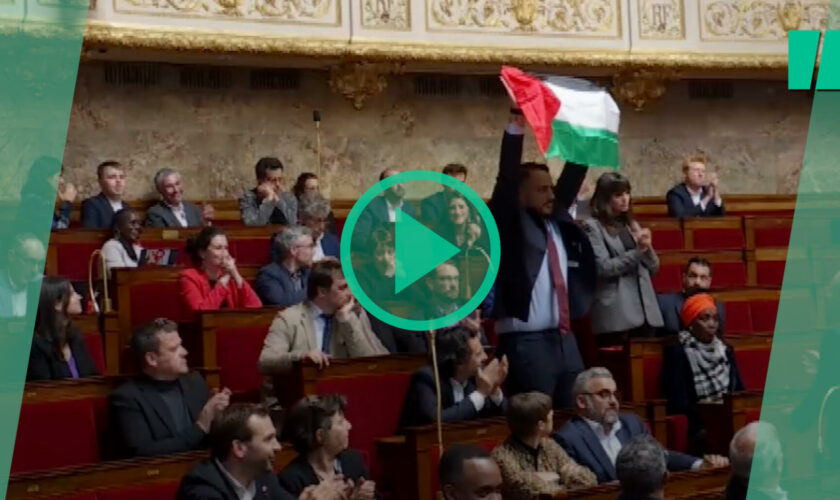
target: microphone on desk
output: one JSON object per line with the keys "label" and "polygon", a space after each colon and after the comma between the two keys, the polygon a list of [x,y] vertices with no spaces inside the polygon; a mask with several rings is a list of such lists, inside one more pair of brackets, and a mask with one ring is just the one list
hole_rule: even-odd
{"label": "microphone on desk", "polygon": [[320,131],[321,119],[321,115],[319,110],[313,110],[313,121],[315,122],[316,136],[316,174],[320,182],[324,182],[321,178],[321,135]]}

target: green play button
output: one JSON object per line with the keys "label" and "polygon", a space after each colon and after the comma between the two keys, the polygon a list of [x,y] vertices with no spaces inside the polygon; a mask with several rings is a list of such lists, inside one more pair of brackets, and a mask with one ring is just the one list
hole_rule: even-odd
{"label": "green play button", "polygon": [[395,275],[395,294],[399,294],[403,290],[434,269],[439,265],[459,253],[461,249],[435,233],[401,209],[397,209],[395,216],[395,256],[396,266],[404,271]]}
{"label": "green play button", "polygon": [[367,312],[382,321],[399,328],[417,331],[439,329],[455,324],[480,307],[493,285],[497,273],[501,250],[497,226],[489,209],[480,197],[464,183],[443,174],[429,171],[410,171],[391,176],[377,183],[363,194],[351,210],[342,231],[340,250],[342,269],[352,292]]}

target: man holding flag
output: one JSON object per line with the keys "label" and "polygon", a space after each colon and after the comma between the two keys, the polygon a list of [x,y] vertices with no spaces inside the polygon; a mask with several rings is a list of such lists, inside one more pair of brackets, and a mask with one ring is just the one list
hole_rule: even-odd
{"label": "man holding flag", "polygon": [[[556,408],[572,408],[571,388],[575,378],[585,367],[570,322],[588,313],[597,278],[593,251],[587,237],[569,214],[569,208],[575,200],[589,166],[617,166],[618,107],[606,91],[584,81],[566,78],[539,79],[511,67],[503,67],[501,78],[517,107],[502,140],[499,171],[490,204],[501,237],[502,254],[493,309],[499,340],[499,356],[507,355],[509,362],[508,395],[535,390],[551,395]],[[567,161],[562,173],[553,187],[547,165],[521,162],[525,121],[533,128],[538,145],[546,158],[561,157]]]}

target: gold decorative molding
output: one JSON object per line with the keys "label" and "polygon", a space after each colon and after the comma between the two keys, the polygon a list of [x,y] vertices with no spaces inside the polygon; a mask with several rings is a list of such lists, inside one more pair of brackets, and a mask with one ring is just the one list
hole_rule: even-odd
{"label": "gold decorative molding", "polygon": [[337,0],[113,0],[114,12],[126,14],[138,14],[172,18],[216,18],[240,21],[268,21],[285,24],[296,25],[341,26],[341,2]]}
{"label": "gold decorative molding", "polygon": [[329,83],[332,90],[337,93],[352,101],[354,108],[361,109],[368,98],[378,95],[387,88],[387,75],[401,72],[401,65],[397,64],[357,62],[355,63],[347,63],[332,67],[330,70]]}
{"label": "gold decorative molding", "polygon": [[829,0],[698,0],[700,26],[700,35],[702,41],[765,41],[784,40],[789,29],[821,30],[826,28],[829,8]]}
{"label": "gold decorative molding", "polygon": [[649,69],[639,69],[620,72],[614,75],[611,90],[614,96],[620,100],[634,107],[635,111],[641,111],[649,103],[660,98],[666,92],[666,83],[677,75],[672,71]]}
{"label": "gold decorative molding", "polygon": [[660,39],[681,40],[685,39],[685,17],[684,0],[639,0],[638,4],[639,38],[644,39]]}
{"label": "gold decorative molding", "polygon": [[410,4],[410,0],[362,0],[361,5],[361,26],[367,29],[384,29],[405,31],[411,29]]}
{"label": "gold decorative molding", "polygon": [[569,36],[613,39],[621,37],[622,16],[621,0],[502,0],[478,2],[474,0],[426,0],[427,31],[436,31],[480,34],[504,34],[554,36]]}

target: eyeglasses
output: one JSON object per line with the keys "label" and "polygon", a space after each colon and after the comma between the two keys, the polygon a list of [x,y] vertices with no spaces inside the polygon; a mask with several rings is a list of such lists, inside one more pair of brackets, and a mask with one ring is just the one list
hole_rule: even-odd
{"label": "eyeglasses", "polygon": [[582,394],[593,396],[596,396],[603,400],[608,400],[611,396],[615,398],[616,401],[622,401],[622,395],[621,391],[612,391],[606,389],[596,392],[587,392]]}

